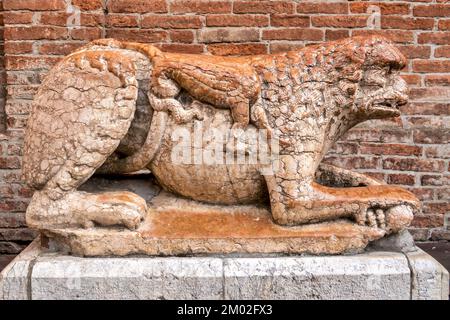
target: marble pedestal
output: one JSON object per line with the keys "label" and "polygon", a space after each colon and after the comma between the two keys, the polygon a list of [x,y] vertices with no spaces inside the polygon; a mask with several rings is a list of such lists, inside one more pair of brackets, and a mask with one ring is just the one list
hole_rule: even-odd
{"label": "marble pedestal", "polygon": [[39,240],[37,240],[3,270],[0,277],[0,299],[7,299],[272,299],[448,299],[449,282],[448,273],[440,264],[427,254],[419,249],[406,253],[382,251],[375,251],[354,255],[326,256],[243,256],[149,257],[110,257],[82,258],[46,252],[41,249]]}

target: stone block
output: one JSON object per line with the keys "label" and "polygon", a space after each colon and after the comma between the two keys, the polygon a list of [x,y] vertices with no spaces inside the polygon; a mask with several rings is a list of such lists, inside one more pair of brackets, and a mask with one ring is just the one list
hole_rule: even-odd
{"label": "stone block", "polygon": [[174,257],[164,258],[135,257],[131,258],[81,258],[65,256],[46,256],[36,260],[31,277],[31,299],[137,299],[144,300],[167,299],[219,299],[223,296],[222,287],[222,260],[215,258],[178,258]]}
{"label": "stone block", "polygon": [[406,253],[410,265],[412,282],[411,298],[414,300],[448,300],[449,296],[449,272],[437,261],[425,252],[420,249],[414,252],[410,252]]}
{"label": "stone block", "polygon": [[332,299],[410,299],[410,271],[404,254],[384,252],[347,256],[297,257],[249,258],[225,259],[224,271],[225,275],[225,298],[230,299]]}
{"label": "stone block", "polygon": [[12,262],[0,275],[0,299],[143,299],[173,299],[178,300],[195,299],[297,299],[448,299],[448,272],[430,256],[421,250],[406,253],[398,252],[379,251],[353,255],[317,256],[245,255],[237,256],[225,255],[218,257],[158,257],[138,256],[82,258],[44,251],[37,240]]}

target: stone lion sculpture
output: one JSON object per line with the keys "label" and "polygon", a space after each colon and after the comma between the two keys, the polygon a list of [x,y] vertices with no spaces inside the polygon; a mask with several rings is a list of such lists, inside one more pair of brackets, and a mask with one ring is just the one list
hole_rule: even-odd
{"label": "stone lion sculpture", "polygon": [[[150,45],[104,39],[95,41],[66,57],[49,72],[36,95],[27,128],[23,162],[23,174],[28,184],[36,190],[26,215],[28,225],[39,229],[104,227],[121,225],[131,229],[137,228],[146,215],[148,205],[142,198],[130,192],[89,193],[76,190],[95,173],[112,174],[129,173],[148,168],[164,189],[176,195],[202,202],[231,206],[269,201],[273,222],[285,226],[294,226],[346,218],[357,224],[382,229],[388,234],[402,229],[409,225],[420,204],[413,194],[396,186],[389,186],[367,176],[320,163],[334,142],[355,125],[366,120],[399,116],[399,106],[407,102],[407,86],[398,73],[406,63],[404,56],[386,39],[374,36],[349,38],[279,54],[235,57],[165,53]],[[279,142],[279,155],[273,164],[278,169],[269,174],[262,171],[260,165],[204,164],[175,163],[170,156],[176,144],[170,138],[170,133],[179,128],[191,129],[200,123],[203,132],[214,127],[224,131],[256,129],[266,130],[268,138]]]}

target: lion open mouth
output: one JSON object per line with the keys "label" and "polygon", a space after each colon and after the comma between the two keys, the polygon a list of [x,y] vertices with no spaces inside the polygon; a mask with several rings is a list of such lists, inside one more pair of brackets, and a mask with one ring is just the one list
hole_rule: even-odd
{"label": "lion open mouth", "polygon": [[377,113],[376,114],[384,117],[389,116],[400,116],[400,109],[399,107],[406,104],[407,102],[406,100],[390,99],[381,99],[383,100],[378,100],[374,101],[372,105],[372,110]]}

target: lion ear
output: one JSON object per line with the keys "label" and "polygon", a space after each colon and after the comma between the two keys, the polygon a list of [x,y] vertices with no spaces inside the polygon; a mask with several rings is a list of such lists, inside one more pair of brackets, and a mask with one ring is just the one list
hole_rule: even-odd
{"label": "lion ear", "polygon": [[368,56],[372,65],[389,66],[395,70],[400,70],[406,66],[407,61],[404,55],[392,44],[388,42],[382,42],[374,45],[373,49]]}

